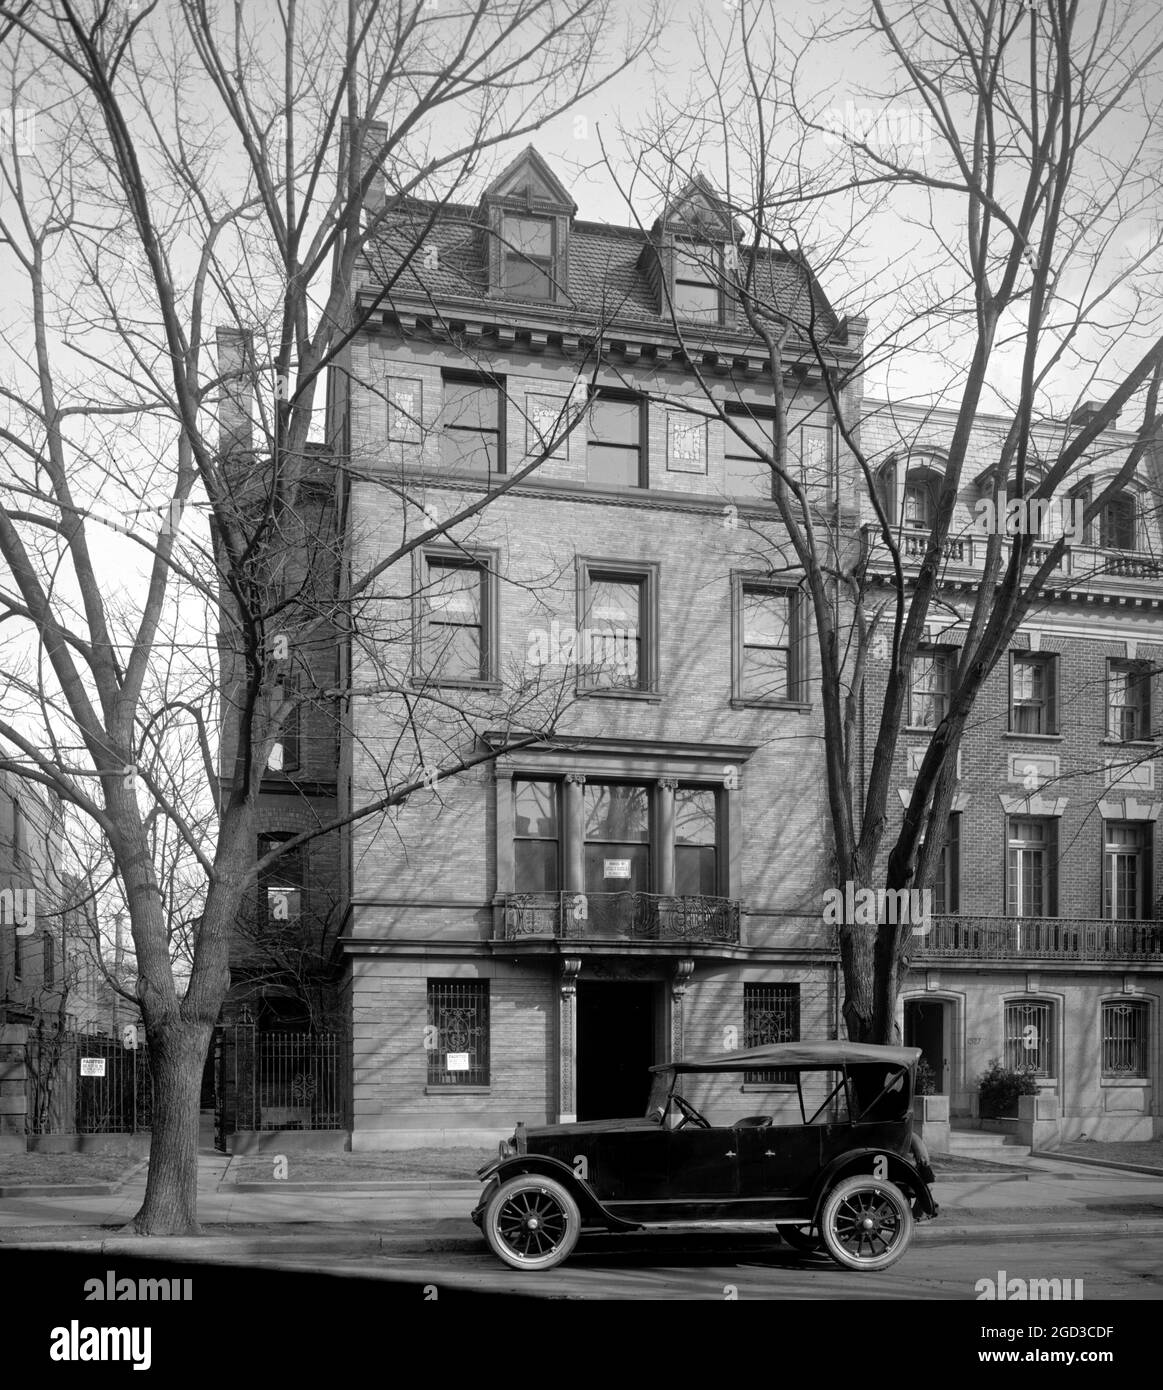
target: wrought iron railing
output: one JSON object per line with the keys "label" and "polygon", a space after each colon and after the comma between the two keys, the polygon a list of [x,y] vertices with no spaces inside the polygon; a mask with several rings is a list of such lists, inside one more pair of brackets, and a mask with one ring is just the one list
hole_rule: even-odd
{"label": "wrought iron railing", "polygon": [[740,936],[740,905],[737,900],[708,896],[681,896],[626,892],[622,893],[542,893],[506,895],[497,905],[493,939],[508,940],[556,939],[561,940],[609,939],[739,944]]}
{"label": "wrought iron railing", "polygon": [[1056,918],[1004,918],[957,914],[934,917],[929,933],[914,937],[913,958],[990,959],[1163,962],[1163,922]]}

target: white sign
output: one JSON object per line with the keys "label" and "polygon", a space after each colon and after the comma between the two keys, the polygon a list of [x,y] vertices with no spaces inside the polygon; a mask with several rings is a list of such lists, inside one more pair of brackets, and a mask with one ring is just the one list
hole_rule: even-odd
{"label": "white sign", "polygon": [[81,1076],[106,1077],[106,1060],[102,1058],[96,1058],[82,1057],[80,1071]]}
{"label": "white sign", "polygon": [[629,880],[631,876],[631,861],[627,859],[605,859],[604,864],[604,878],[609,879],[624,879]]}
{"label": "white sign", "polygon": [[470,1070],[469,1053],[448,1053],[446,1059],[446,1070],[453,1072],[458,1072]]}

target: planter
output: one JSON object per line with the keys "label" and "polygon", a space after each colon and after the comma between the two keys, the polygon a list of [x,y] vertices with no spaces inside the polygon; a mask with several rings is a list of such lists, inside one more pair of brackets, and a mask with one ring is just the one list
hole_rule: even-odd
{"label": "planter", "polygon": [[914,1096],[912,1103],[914,1132],[921,1138],[931,1152],[949,1152],[950,1143],[949,1095],[932,1095]]}

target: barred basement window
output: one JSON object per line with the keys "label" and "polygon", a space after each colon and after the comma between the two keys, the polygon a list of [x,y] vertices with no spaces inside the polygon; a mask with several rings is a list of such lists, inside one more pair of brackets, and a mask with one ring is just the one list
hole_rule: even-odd
{"label": "barred basement window", "polygon": [[[798,1041],[800,1037],[800,984],[748,984],[744,983],[744,1047],[749,1048],[772,1044]],[[779,1069],[762,1069],[744,1072],[744,1084],[774,1085],[795,1084],[795,1072]]]}
{"label": "barred basement window", "polygon": [[1030,1000],[1014,1000],[1005,1004],[1005,1064],[1010,1070],[1031,1071],[1037,1076],[1046,1077],[1054,1075],[1054,1013],[1052,1004]]}
{"label": "barred basement window", "polygon": [[427,1017],[428,1085],[433,1086],[488,1086],[489,1080],[489,981],[429,980],[427,986]]}
{"label": "barred basement window", "polygon": [[1146,1002],[1110,1002],[1102,1004],[1102,1073],[1108,1077],[1147,1077],[1148,1008]]}

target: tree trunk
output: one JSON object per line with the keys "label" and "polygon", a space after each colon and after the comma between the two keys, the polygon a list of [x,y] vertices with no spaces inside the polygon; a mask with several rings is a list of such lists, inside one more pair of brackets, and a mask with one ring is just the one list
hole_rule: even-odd
{"label": "tree trunk", "polygon": [[129,1225],[135,1233],[153,1235],[188,1235],[200,1233],[196,1212],[199,1120],[201,1078],[212,1029],[208,1024],[177,1019],[164,1023],[148,1041],[153,1080],[154,1112],[149,1169],[144,1203]]}

